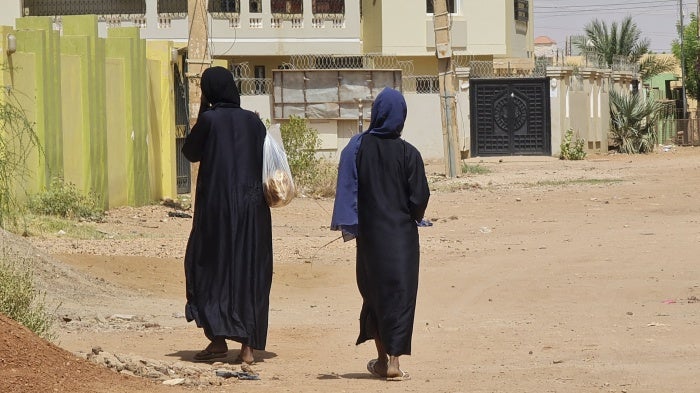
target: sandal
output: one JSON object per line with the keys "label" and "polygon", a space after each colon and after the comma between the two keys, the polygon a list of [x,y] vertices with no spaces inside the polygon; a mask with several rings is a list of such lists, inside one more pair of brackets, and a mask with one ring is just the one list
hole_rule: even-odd
{"label": "sandal", "polygon": [[367,364],[367,370],[371,375],[375,377],[382,378],[383,376],[378,373],[375,368],[376,363],[377,365],[378,359],[371,359]]}
{"label": "sandal", "polygon": [[406,372],[405,371],[401,371],[402,374],[400,376],[392,377],[387,377],[386,380],[389,381],[406,381],[411,379],[410,375]]}
{"label": "sandal", "polygon": [[209,349],[205,349],[201,351],[194,355],[193,359],[196,361],[207,361],[215,359],[225,358],[227,355],[228,351],[222,352],[214,352],[207,350]]}

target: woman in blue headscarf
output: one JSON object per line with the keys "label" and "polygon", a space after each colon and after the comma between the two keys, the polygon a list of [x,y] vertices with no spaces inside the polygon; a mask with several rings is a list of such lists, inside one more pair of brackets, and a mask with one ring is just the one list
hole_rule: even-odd
{"label": "woman in blue headscarf", "polygon": [[407,112],[406,103],[401,93],[386,87],[373,102],[369,130],[353,137],[341,154],[337,187],[331,229],[342,231],[346,241],[356,237],[356,280],[363,302],[360,318],[360,331],[357,344],[373,339],[379,356],[367,364],[368,371],[373,375],[391,380],[403,380],[409,377],[399,366],[399,355],[410,355],[417,293],[420,251],[417,222],[422,220],[429,200],[429,190],[421,155],[415,147],[400,138]]}

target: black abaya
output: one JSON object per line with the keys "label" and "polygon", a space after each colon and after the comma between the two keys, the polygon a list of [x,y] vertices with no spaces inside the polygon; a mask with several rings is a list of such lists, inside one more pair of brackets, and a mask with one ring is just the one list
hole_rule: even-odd
{"label": "black abaya", "polygon": [[[265,348],[268,324],[269,299],[272,277],[273,263],[270,210],[264,199],[262,189],[262,149],[267,129],[256,114],[239,107],[238,92],[228,84],[228,75],[222,84],[214,80],[205,85],[206,70],[202,84],[203,93],[214,104],[212,108],[201,113],[182,149],[184,155],[192,162],[200,161],[197,182],[193,223],[185,257],[186,293],[187,297],[186,318],[202,328],[207,338],[224,337],[261,350]],[[229,98],[231,88],[235,94]],[[215,90],[225,88],[225,92]]]}
{"label": "black abaya", "polygon": [[380,339],[387,353],[392,356],[409,355],[411,351],[411,342],[418,284],[419,260],[419,237],[416,222],[422,219],[429,200],[429,190],[420,153],[413,146],[399,138],[389,138],[366,133],[362,139],[356,158],[358,186],[357,284],[364,301],[360,316],[360,331],[357,344],[372,339]]}

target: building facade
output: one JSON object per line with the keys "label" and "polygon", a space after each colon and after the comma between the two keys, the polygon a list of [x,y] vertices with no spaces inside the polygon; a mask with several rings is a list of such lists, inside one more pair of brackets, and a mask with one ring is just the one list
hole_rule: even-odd
{"label": "building facade", "polygon": [[[434,74],[436,69],[432,0],[202,0],[201,11],[208,13],[209,33],[209,50],[212,57],[226,60],[232,64],[247,63],[254,77],[270,77],[270,70],[284,66],[292,56],[304,55],[357,56],[376,54],[395,57],[401,61],[412,61],[415,75]],[[532,9],[532,0],[501,0],[485,2],[480,0],[446,0],[452,23],[451,36],[454,55],[482,59],[511,59],[515,62],[530,59],[534,57]],[[98,14],[100,36],[105,36],[108,27],[138,26],[144,39],[171,40],[178,46],[185,47],[188,39],[187,0],[125,0],[117,2],[101,2],[38,0],[8,0],[1,5],[0,25],[13,25],[16,18],[22,16],[54,16],[56,29],[61,29],[61,15]]]}
{"label": "building facade", "polygon": [[[405,134],[406,139],[417,145],[429,160],[443,157],[441,110],[438,91],[437,64],[432,0],[201,0],[196,3],[197,12],[207,13],[208,50],[215,63],[230,68],[239,81],[245,106],[258,111],[263,118],[278,121],[273,110],[273,77],[276,70],[380,69],[399,70],[402,77],[401,86],[409,103],[409,120]],[[452,54],[455,67],[464,69],[474,60],[493,63],[493,68],[508,71],[532,68],[534,58],[532,0],[447,0],[450,20]],[[122,0],[117,2],[64,0],[7,0],[0,5],[0,24],[14,27],[16,19],[22,16],[47,16],[52,18],[54,30],[61,31],[64,15],[97,14],[99,36],[106,37],[108,29],[115,27],[138,27],[142,39],[158,41],[171,41],[178,50],[180,73],[187,74],[186,49],[188,38],[188,0]],[[328,118],[311,118],[312,126],[319,131],[322,143],[321,152],[333,157],[358,129],[358,119]],[[468,82],[458,88],[458,107],[460,123],[460,146],[469,146]]]}

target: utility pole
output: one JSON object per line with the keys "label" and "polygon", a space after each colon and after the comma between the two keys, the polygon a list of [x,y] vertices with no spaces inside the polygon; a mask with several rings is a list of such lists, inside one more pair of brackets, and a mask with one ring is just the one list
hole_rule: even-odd
{"label": "utility pole", "polygon": [[436,51],[436,55],[438,59],[438,74],[443,132],[444,155],[446,176],[452,178],[459,176],[461,169],[459,165],[459,142],[456,115],[456,81],[452,57],[450,17],[446,0],[433,0],[433,17]]}
{"label": "utility pole", "polygon": [[[680,38],[681,60],[681,71],[682,89],[682,93],[683,113],[681,117],[682,119],[686,119],[687,109],[686,86],[685,68],[686,66],[685,58],[684,45],[684,28],[683,5],[683,0],[679,0],[679,7],[680,29]],[[686,138],[687,136],[687,129],[683,137]]]}
{"label": "utility pole", "polygon": [[[202,73],[211,65],[211,59],[209,53],[207,34],[208,29],[207,22],[207,0],[187,0],[188,8],[188,28],[189,34],[188,38],[187,67],[187,71],[186,75],[188,82],[188,106],[190,130],[195,125],[198,116],[201,99],[200,82]],[[194,203],[199,163],[192,163],[191,170],[191,193],[192,205],[194,208]]]}

